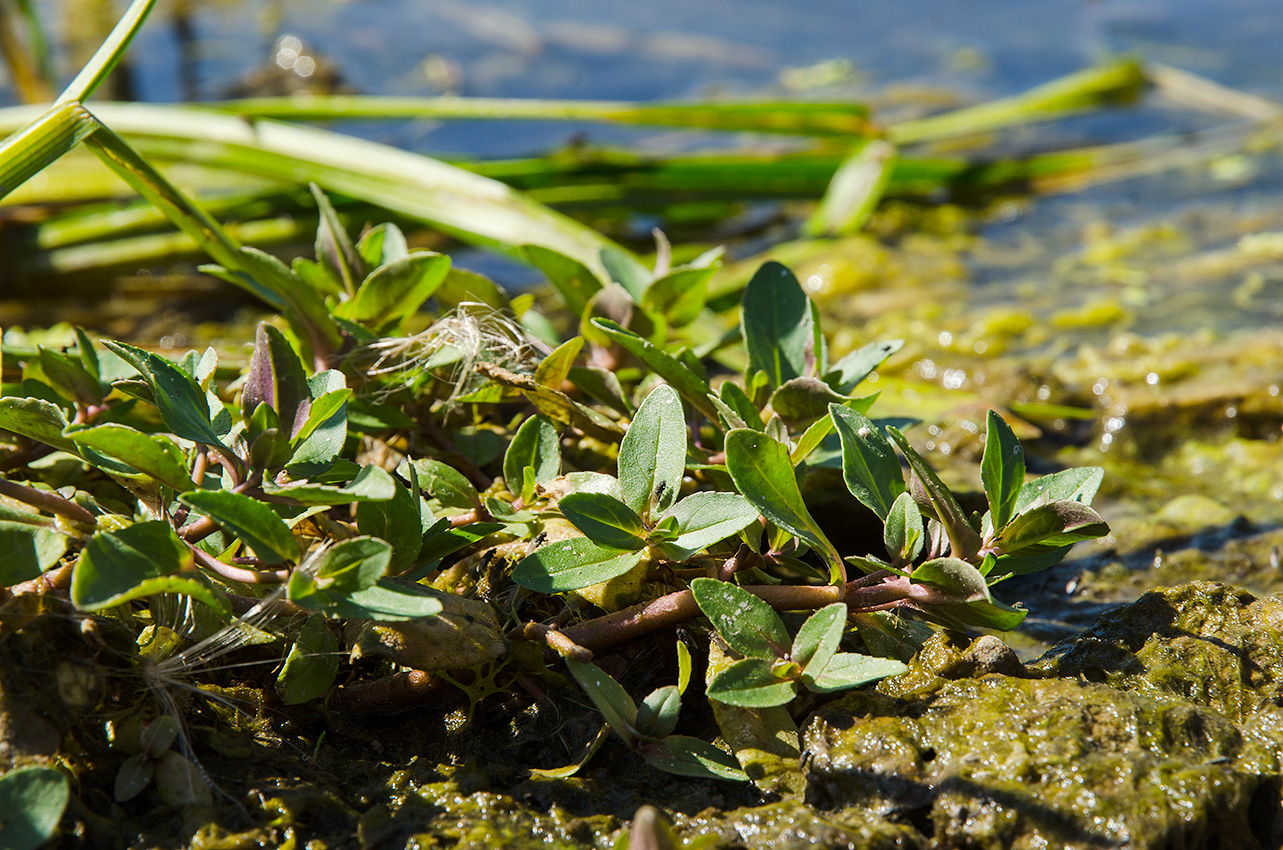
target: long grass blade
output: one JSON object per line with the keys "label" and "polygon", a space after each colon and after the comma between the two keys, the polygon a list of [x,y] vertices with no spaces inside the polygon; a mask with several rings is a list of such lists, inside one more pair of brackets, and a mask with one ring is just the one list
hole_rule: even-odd
{"label": "long grass blade", "polygon": [[258,98],[226,101],[208,105],[215,109],[247,117],[284,120],[385,119],[427,118],[432,119],[585,121],[737,131],[750,131],[818,136],[857,136],[879,133],[865,105],[853,102],[763,101],[629,102],[445,97],[425,98],[331,95],[319,95],[305,99],[285,98]]}
{"label": "long grass blade", "polygon": [[156,0],[134,0],[103,43],[87,63],[57,99],[55,103],[83,102],[100,86],[117,64],[155,5]]}
{"label": "long grass blade", "polygon": [[144,158],[110,128],[101,126],[85,139],[88,146],[110,168],[141,195],[163,212],[181,230],[194,240],[217,262],[229,268],[240,269],[239,244],[229,236],[217,222],[177,189]]}
{"label": "long grass blade", "polygon": [[868,219],[883,195],[895,166],[895,148],[885,141],[878,139],[864,144],[838,168],[816,211],[805,227],[807,235],[846,235],[858,231]]}
{"label": "long grass blade", "polygon": [[1124,59],[1080,71],[1047,83],[1018,95],[926,118],[895,124],[888,129],[889,138],[900,145],[990,131],[1001,127],[1027,123],[1119,103],[1134,102],[1146,86],[1146,78],[1139,63],[1131,59]]}
{"label": "long grass blade", "polygon": [[140,154],[154,160],[192,162],[292,184],[314,182],[326,190],[362,200],[431,225],[466,241],[500,250],[520,258],[519,247],[525,244],[538,244],[571,256],[600,274],[606,275],[599,258],[603,249],[624,250],[590,228],[556,212],[497,181],[427,157],[327,131],[270,122],[247,123],[237,118],[195,109],[115,104],[95,106],[95,115],[130,139]]}

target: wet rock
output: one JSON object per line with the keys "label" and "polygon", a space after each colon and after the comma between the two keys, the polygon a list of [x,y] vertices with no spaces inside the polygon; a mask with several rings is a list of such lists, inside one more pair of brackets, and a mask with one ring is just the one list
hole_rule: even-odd
{"label": "wet rock", "polygon": [[1266,743],[1246,736],[1222,713],[1181,700],[1119,691],[1109,686],[1065,679],[1031,680],[989,675],[981,679],[946,682],[930,694],[903,701],[873,693],[855,693],[815,714],[803,730],[804,751],[808,754],[808,802],[823,808],[862,808],[918,827],[930,846],[981,848],[1087,847],[1218,847],[1227,835],[1241,848],[1277,846],[1279,836],[1277,755]]}
{"label": "wet rock", "polygon": [[497,659],[504,655],[506,647],[494,609],[486,603],[450,594],[434,592],[444,606],[442,612],[434,617],[395,623],[360,621],[351,640],[353,660],[371,656],[390,658],[398,664],[419,670],[430,671],[466,668]]}
{"label": "wet rock", "polygon": [[1234,721],[1247,722],[1253,713],[1268,706],[1283,706],[1283,597],[1273,596],[1258,600],[1246,590],[1215,582],[1194,582],[1146,593],[1133,604],[1102,616],[1096,624],[1076,639],[1059,644],[1031,667],[1047,675],[1076,678],[1160,698],[1182,698],[1198,705],[1211,707]]}
{"label": "wet rock", "polygon": [[797,801],[783,801],[778,803],[720,813],[707,812],[691,818],[678,820],[675,826],[687,843],[712,841],[716,847],[754,848],[780,848],[786,850],[821,847],[857,850],[901,850],[926,846],[923,837],[909,826],[892,822],[872,812],[853,807],[831,812],[820,812]]}

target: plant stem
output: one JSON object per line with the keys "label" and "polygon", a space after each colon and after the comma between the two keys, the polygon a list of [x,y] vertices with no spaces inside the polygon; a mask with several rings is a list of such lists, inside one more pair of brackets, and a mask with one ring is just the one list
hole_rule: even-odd
{"label": "plant stem", "polygon": [[96,517],[85,508],[57,494],[0,478],[0,494],[83,525],[94,527],[97,521]]}
{"label": "plant stem", "polygon": [[[577,645],[593,650],[604,648],[662,628],[691,620],[700,615],[700,610],[690,590],[683,590],[589,621],[565,629],[563,635]],[[746,586],[741,588],[759,597],[778,610],[813,610],[843,599],[844,590],[833,586]]]}
{"label": "plant stem", "polygon": [[196,547],[189,544],[189,548],[193,551],[197,564],[212,571],[226,579],[247,584],[279,584],[288,580],[291,572],[286,569],[271,571],[258,571],[235,566],[222,561]]}

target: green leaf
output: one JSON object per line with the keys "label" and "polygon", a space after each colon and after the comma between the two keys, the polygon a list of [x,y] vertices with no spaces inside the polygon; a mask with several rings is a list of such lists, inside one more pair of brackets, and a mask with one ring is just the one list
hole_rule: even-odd
{"label": "green leaf", "polygon": [[323,612],[339,618],[361,618],[387,622],[398,622],[439,615],[443,609],[442,602],[427,589],[414,585],[404,585],[382,578],[374,585],[333,601]]}
{"label": "green leaf", "polygon": [[682,327],[692,322],[705,307],[709,281],[717,269],[716,265],[700,268],[686,268],[678,269],[654,281],[642,294],[641,305],[643,309],[662,316],[670,327]]}
{"label": "green leaf", "polygon": [[926,538],[925,528],[919,506],[909,493],[903,491],[896,498],[886,516],[884,530],[884,542],[889,556],[900,565],[912,562],[923,550]]}
{"label": "green leaf", "polygon": [[752,594],[728,582],[707,578],[698,578],[691,582],[691,590],[699,607],[725,641],[740,654],[773,662],[787,655],[791,642],[784,624],[771,606]]}
{"label": "green leaf", "polygon": [[584,341],[583,337],[578,336],[570,339],[560,345],[539,362],[536,368],[534,377],[537,382],[548,387],[559,389],[569,374],[574,361],[583,347]]}
{"label": "green leaf", "polygon": [[761,658],[752,657],[736,661],[714,678],[707,686],[708,698],[731,705],[749,708],[763,708],[784,705],[796,695],[796,686],[792,681],[779,679],[772,671],[772,662]]}
{"label": "green leaf", "polygon": [[679,669],[677,687],[680,694],[684,694],[689,684],[693,668],[692,659],[689,649],[683,641],[678,640],[676,645],[677,647],[678,665]]}
{"label": "green leaf", "polygon": [[618,379],[614,372],[595,366],[571,366],[567,377],[577,389],[625,416],[633,416],[633,407],[625,395]]}
{"label": "green leaf", "polygon": [[815,377],[797,377],[786,381],[773,392],[770,399],[771,408],[795,431],[808,426],[822,417],[827,417],[830,404],[844,404],[848,399],[830,388],[828,384]]}
{"label": "green leaf", "polygon": [[606,547],[624,550],[638,550],[644,548],[646,529],[637,513],[618,499],[602,493],[578,492],[568,494],[560,499],[558,506],[564,516],[584,534],[596,543]]}
{"label": "green leaf", "polygon": [[38,347],[40,368],[47,380],[61,395],[73,399],[80,405],[96,405],[101,403],[103,396],[103,388],[97,379],[86,368],[81,358],[54,351],[43,346]]}
{"label": "green leaf", "polygon": [[808,375],[808,364],[819,354],[814,349],[814,327],[809,300],[792,272],[780,263],[772,261],[762,265],[746,285],[742,297],[741,323],[751,370],[764,371],[773,387],[779,387],[789,380]]}
{"label": "green leaf", "polygon": [[711,744],[696,738],[679,735],[670,735],[660,742],[658,749],[648,749],[644,753],[647,762],[668,773],[701,778],[713,778],[739,782],[747,781],[748,777],[739,767],[734,757]]}
{"label": "green leaf", "polygon": [[843,580],[845,572],[841,559],[807,509],[801,495],[788,449],[782,444],[763,433],[746,429],[736,429],[728,433],[725,442],[727,468],[737,488],[754,507],[772,523],[806,542],[822,557],[829,568],[831,583],[837,584]]}
{"label": "green leaf", "polygon": [[313,441],[316,445],[306,449],[303,444],[319,433],[327,445],[336,439],[325,433],[328,429],[337,429],[344,439],[346,435],[346,404],[353,394],[353,389],[339,388],[325,393],[311,401],[307,409],[307,417],[300,423],[296,423],[290,438],[290,445],[296,449],[291,459],[292,463],[297,463],[301,457],[308,456],[319,448],[319,441]]}
{"label": "green leaf", "polygon": [[137,347],[113,341],[103,341],[106,347],[136,367],[152,389],[154,403],[167,427],[179,438],[226,449],[211,423],[211,412],[206,395],[199,387],[193,377],[162,357]]}
{"label": "green leaf", "polygon": [[0,552],[4,553],[0,560],[0,587],[7,587],[36,578],[57,564],[68,548],[68,537],[51,528],[27,523],[0,520]]}
{"label": "green leaf", "polygon": [[419,560],[428,564],[473,544],[492,534],[505,528],[503,523],[473,523],[460,527],[451,527],[448,519],[442,519],[435,524],[424,537],[423,546],[419,554]]}
{"label": "green leaf", "polygon": [[410,490],[399,482],[394,481],[395,494],[391,500],[358,502],[356,508],[357,531],[361,534],[383,539],[392,546],[392,558],[388,571],[394,574],[401,574],[414,563],[422,546],[423,536],[422,513],[420,509],[420,499],[415,497]]}
{"label": "green leaf", "polygon": [[169,438],[161,434],[150,435],[121,424],[107,424],[83,430],[71,431],[68,435],[77,446],[89,449],[120,461],[181,493],[195,488],[188,472],[186,457],[182,449]]}
{"label": "green leaf", "polygon": [[687,444],[686,424],[681,403],[677,393],[670,385],[662,384],[655,387],[640,406],[621,443],[618,458],[619,479],[623,503],[641,515],[647,517],[653,510],[664,511],[675,502],[680,490],[685,467]]}
{"label": "green leaf", "polygon": [[198,490],[179,495],[179,500],[207,516],[245,543],[260,558],[269,564],[296,559],[298,553],[298,546],[289,527],[273,509],[264,503],[245,495],[228,491]]}
{"label": "green leaf", "polygon": [[680,706],[680,692],[677,686],[665,686],[655,690],[645,698],[638,708],[635,723],[635,727],[639,736],[645,738],[662,738],[672,733],[679,718]]}
{"label": "green leaf", "polygon": [[711,421],[718,422],[718,411],[708,398],[710,391],[708,383],[677,359],[649,341],[627,330],[615,322],[606,319],[596,318],[590,323],[603,332],[627,351],[639,359],[652,371],[675,389],[688,403]]}
{"label": "green leaf", "polygon": [[477,490],[464,474],[449,465],[435,459],[421,458],[411,462],[418,476],[421,488],[445,507],[467,510],[480,507],[481,501]]}
{"label": "green leaf", "polygon": [[523,495],[524,470],[533,469],[535,484],[546,485],[559,475],[561,465],[560,444],[557,429],[547,417],[540,415],[526,420],[516,432],[504,457],[503,465],[504,477],[512,493]]}
{"label": "green leaf", "polygon": [[[237,286],[249,289],[274,306],[278,307],[299,333],[300,339],[306,339],[316,352],[331,353],[338,351],[342,344],[342,339],[320,292],[274,256],[251,247],[241,247],[235,255],[236,269],[231,270],[218,266],[201,266],[200,270],[214,275]],[[252,285],[246,286],[247,279],[253,281]]]}
{"label": "green leaf", "polygon": [[10,850],[34,850],[52,837],[61,819],[68,800],[69,790],[66,777],[57,769],[45,767],[25,767],[11,770],[0,777],[0,846]]}
{"label": "green leaf", "polygon": [[310,188],[318,209],[320,219],[316,236],[315,251],[317,260],[336,280],[340,281],[349,293],[355,293],[357,284],[364,276],[359,257],[346,230],[331,203],[319,186],[313,183]]}
{"label": "green leaf", "polygon": [[1036,501],[1047,503],[1059,501],[1075,501],[1090,505],[1104,477],[1104,470],[1100,467],[1084,467],[1064,470],[1026,482],[1022,488],[1014,509],[1019,514]]}
{"label": "green leaf", "polygon": [[826,693],[855,687],[905,672],[909,668],[903,663],[894,659],[871,657],[855,653],[836,653],[818,676],[804,675],[803,682],[809,690],[820,693]]}
{"label": "green leaf", "polygon": [[847,394],[862,382],[890,356],[900,350],[904,344],[904,340],[893,340],[866,344],[861,348],[849,353],[839,360],[825,376],[825,381],[840,393]]}
{"label": "green leaf", "polygon": [[1017,500],[1023,487],[1026,468],[1022,446],[1005,421],[994,410],[988,411],[986,443],[981,465],[981,478],[989,505],[993,528],[997,530],[1002,529],[1011,517]]}
{"label": "green leaf", "polygon": [[646,559],[645,551],[623,550],[601,546],[584,536],[552,542],[538,548],[517,564],[512,573],[513,581],[524,588],[542,593],[555,593],[580,589],[607,581],[628,572]]}
{"label": "green leaf", "polygon": [[943,557],[930,560],[917,567],[910,575],[911,581],[930,585],[960,598],[960,601],[976,599],[991,599],[985,576],[972,564],[954,557]]}
{"label": "green leaf", "polygon": [[386,575],[392,556],[392,547],[387,541],[372,537],[357,537],[346,540],[324,550],[310,567],[297,569],[291,575],[287,590],[290,601],[305,608],[320,609],[333,606],[347,597],[372,588]]}
{"label": "green leaf", "polygon": [[226,615],[231,608],[221,594],[216,594],[198,580],[175,576],[194,569],[194,557],[191,550],[180,540],[167,522],[156,520],[136,524],[119,530],[95,534],[83,551],[72,575],[71,600],[80,610],[98,610],[157,593],[179,593],[188,595]]}
{"label": "green leaf", "polygon": [[602,289],[602,282],[595,273],[576,260],[549,248],[537,245],[523,245],[520,251],[529,262],[543,272],[559,295],[569,311],[576,316],[582,316],[591,298]]}
{"label": "green leaf", "polygon": [[403,258],[386,263],[375,269],[360,286],[354,298],[342,304],[334,313],[339,316],[375,328],[398,325],[418,311],[444,281],[451,266],[450,257],[435,252],[417,252]]}
{"label": "green leaf", "polygon": [[793,641],[790,659],[802,667],[804,673],[822,670],[837,650],[846,627],[848,614],[847,606],[841,602],[836,602],[818,610],[809,617],[799,630]]}
{"label": "green leaf", "polygon": [[63,434],[68,424],[62,408],[48,401],[34,398],[0,397],[0,428],[59,450],[77,454],[75,443]]}
{"label": "green leaf", "polygon": [[275,689],[284,705],[302,704],[325,694],[334,682],[340,661],[340,652],[338,642],[322,617],[311,617],[305,620],[276,680]]}
{"label": "green leaf", "polygon": [[280,331],[264,321],[257,326],[254,348],[242,393],[242,414],[247,420],[260,404],[268,404],[275,412],[291,437],[308,417],[312,399],[303,366],[298,355]]}
{"label": "green leaf", "polygon": [[663,547],[666,554],[674,560],[685,560],[738,533],[758,520],[759,512],[749,501],[736,494],[720,492],[701,491],[684,498],[668,511],[663,518],[676,520],[677,537]]}
{"label": "green leaf", "polygon": [[950,540],[952,556],[965,560],[973,556],[979,551],[981,543],[979,535],[971,526],[964,512],[953,495],[930,467],[912,447],[906,437],[896,427],[888,426],[887,432],[899,447],[921,484],[929,505],[943,526]]}
{"label": "green leaf", "polygon": [[293,453],[285,469],[295,477],[305,477],[317,474],[331,466],[342,450],[348,431],[348,405],[353,393],[346,388],[344,376],[336,370],[325,370],[308,379],[312,402],[308,416],[292,439]]}
{"label": "green leaf", "polygon": [[1030,508],[1015,517],[997,533],[987,549],[999,554],[1014,554],[1034,547],[1045,548],[1058,548],[1077,542],[1103,536],[1109,533],[1108,525],[1096,511],[1081,502],[1063,500]]}
{"label": "green leaf", "polygon": [[637,706],[620,684],[595,665],[567,656],[565,661],[572,674],[614,731],[627,744],[631,745],[636,736]]}
{"label": "green leaf", "polygon": [[[791,458],[795,465],[799,465],[810,457],[814,451],[827,441],[834,428],[834,417],[826,412],[826,415],[812,423],[798,440],[791,454]],[[865,416],[880,395],[880,391],[864,397],[845,399],[841,405]],[[834,454],[827,451],[821,454]]]}
{"label": "green leaf", "polygon": [[279,485],[269,481],[264,481],[264,492],[275,499],[288,499],[303,505],[327,505],[334,506],[365,501],[385,501],[393,498],[396,492],[394,478],[379,466],[370,465],[362,468],[352,481],[343,487],[302,481]]}
{"label": "green leaf", "polygon": [[640,304],[644,293],[651,281],[651,276],[647,270],[639,264],[633,256],[613,246],[604,246],[600,251],[600,261],[612,281],[619,284],[628,294],[634,303]]}
{"label": "green leaf", "polygon": [[409,249],[403,233],[395,224],[390,222],[377,225],[366,231],[360,238],[356,246],[357,253],[366,268],[376,269],[386,264],[409,256]]}
{"label": "green leaf", "polygon": [[757,408],[744,390],[737,384],[729,380],[722,383],[719,389],[720,400],[728,406],[743,422],[745,427],[760,431],[765,430],[765,425]]}
{"label": "green leaf", "polygon": [[836,404],[830,406],[829,411],[842,444],[843,474],[848,490],[863,504],[885,521],[892,504],[905,489],[899,460],[880,427],[857,411]]}

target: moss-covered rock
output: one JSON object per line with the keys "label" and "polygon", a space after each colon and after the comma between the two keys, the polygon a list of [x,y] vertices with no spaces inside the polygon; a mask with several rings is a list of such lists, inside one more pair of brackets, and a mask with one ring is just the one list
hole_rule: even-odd
{"label": "moss-covered rock", "polygon": [[825,808],[862,808],[917,825],[934,847],[983,848],[1102,847],[1165,848],[1221,847],[1228,836],[1241,848],[1277,846],[1279,783],[1276,754],[1263,742],[1244,735],[1228,718],[1213,710],[1181,700],[1119,691],[1108,686],[1065,679],[1032,680],[993,675],[978,679],[943,683],[936,691],[905,702],[870,693],[853,694],[815,714],[804,730],[803,746],[809,757],[809,803]]}

